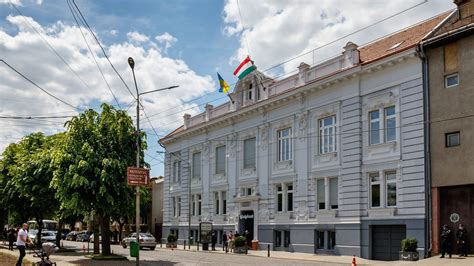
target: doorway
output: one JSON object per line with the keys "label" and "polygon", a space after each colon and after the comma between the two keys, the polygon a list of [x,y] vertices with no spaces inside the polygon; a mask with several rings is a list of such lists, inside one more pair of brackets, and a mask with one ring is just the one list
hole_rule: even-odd
{"label": "doorway", "polygon": [[239,218],[239,233],[243,235],[245,234],[245,231],[248,231],[252,240],[254,239],[254,211],[252,210],[248,210],[244,211],[241,211]]}

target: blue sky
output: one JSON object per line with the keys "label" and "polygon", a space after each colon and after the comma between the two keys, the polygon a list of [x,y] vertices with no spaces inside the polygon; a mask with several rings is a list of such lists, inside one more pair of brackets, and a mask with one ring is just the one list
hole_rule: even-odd
{"label": "blue sky", "polygon": [[[232,71],[249,51],[259,69],[264,69],[317,47],[407,8],[413,8],[394,18],[314,52],[316,60],[339,54],[347,40],[362,44],[453,8],[452,0],[364,1],[322,0],[318,1],[302,0],[295,1],[283,0],[261,1],[239,0],[243,21],[239,14],[236,0],[221,1],[217,0],[134,1],[116,0],[76,0],[77,4],[105,48],[110,58],[129,86],[133,86],[130,70],[126,62],[129,55],[135,57],[138,86],[143,91],[174,85],[181,86],[173,91],[147,95],[144,101],[145,109],[159,135],[164,135],[181,124],[181,118],[184,113],[196,114],[206,102],[216,105],[228,99],[217,91],[216,70],[231,84],[235,82]],[[78,106],[96,108],[102,102],[115,103],[93,60],[94,55],[107,80],[122,106],[129,104],[132,98],[108,64],[90,35],[86,35],[94,53],[89,52],[68,8],[66,0],[11,0],[25,17],[20,16],[7,0],[0,0],[0,57],[28,75],[46,89]],[[4,67],[0,66],[0,92],[0,115],[71,114],[76,113],[33,88]],[[24,135],[38,130],[50,133],[63,132],[62,120],[32,122],[0,121],[0,150]],[[162,155],[155,153],[160,150],[152,128],[142,115],[142,125],[148,136],[147,162],[152,166],[152,175],[163,175]],[[302,60],[310,64],[312,59],[301,57],[280,67],[278,73],[291,73]],[[79,78],[54,54],[43,39],[47,40],[78,74]],[[41,37],[31,29],[32,25],[40,32]],[[130,115],[134,116],[134,108],[130,108]]]}

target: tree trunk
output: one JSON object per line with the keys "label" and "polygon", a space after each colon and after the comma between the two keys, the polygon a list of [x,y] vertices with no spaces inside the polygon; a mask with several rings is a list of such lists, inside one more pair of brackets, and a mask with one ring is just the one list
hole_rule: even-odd
{"label": "tree trunk", "polygon": [[42,217],[40,217],[37,222],[38,228],[37,236],[36,237],[36,244],[38,247],[42,247],[42,241],[41,237],[42,233],[43,221]]}
{"label": "tree trunk", "polygon": [[110,217],[106,215],[105,216],[101,216],[101,224],[102,244],[102,255],[109,255],[111,254],[110,237]]}
{"label": "tree trunk", "polygon": [[122,241],[122,237],[123,227],[125,223],[126,222],[121,223],[119,220],[119,243],[123,242]]}
{"label": "tree trunk", "polygon": [[59,220],[57,228],[56,241],[56,245],[57,247],[61,247],[60,244],[62,238],[62,234],[61,229],[63,224],[62,220]]}
{"label": "tree trunk", "polygon": [[99,228],[98,224],[99,218],[96,212],[94,210],[93,219],[93,225],[94,243],[94,254],[100,254],[99,233]]}

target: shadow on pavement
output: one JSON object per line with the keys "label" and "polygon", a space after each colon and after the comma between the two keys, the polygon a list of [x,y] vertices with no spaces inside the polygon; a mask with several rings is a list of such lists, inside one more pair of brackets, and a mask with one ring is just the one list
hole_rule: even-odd
{"label": "shadow on pavement", "polygon": [[[85,259],[80,259],[82,260],[77,260],[73,262],[71,262],[75,265],[95,265],[99,266],[106,265],[115,265],[119,266],[126,265],[135,265],[135,261],[104,261]],[[173,262],[167,261],[163,261],[159,260],[153,261],[146,260],[148,261],[140,261],[140,265],[143,266],[159,265],[162,266],[172,266],[178,264]]]}

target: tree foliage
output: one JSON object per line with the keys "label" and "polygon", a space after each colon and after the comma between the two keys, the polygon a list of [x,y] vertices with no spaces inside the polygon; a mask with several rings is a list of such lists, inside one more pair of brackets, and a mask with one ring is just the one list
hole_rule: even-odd
{"label": "tree foliage", "polygon": [[[57,196],[61,204],[61,209],[70,210],[72,214],[79,214],[86,215],[93,210],[103,224],[110,222],[110,217],[115,217],[125,210],[129,209],[134,199],[134,193],[133,188],[127,185],[126,172],[127,167],[135,164],[136,152],[136,131],[130,116],[124,111],[118,110],[104,103],[100,114],[93,110],[89,110],[73,118],[66,123],[67,130],[61,151],[56,154],[55,159],[56,169],[54,173],[53,185],[57,192]],[[102,234],[102,249],[104,254],[110,253],[109,231],[105,230]],[[142,148],[146,148],[146,142],[142,136]]]}

